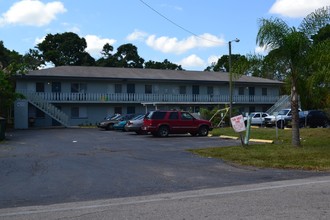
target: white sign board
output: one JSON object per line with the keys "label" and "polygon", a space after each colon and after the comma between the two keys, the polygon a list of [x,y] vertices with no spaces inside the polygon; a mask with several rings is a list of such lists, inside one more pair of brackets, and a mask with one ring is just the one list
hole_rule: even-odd
{"label": "white sign board", "polygon": [[243,115],[239,115],[231,118],[231,122],[232,126],[236,133],[237,132],[242,132],[246,130],[246,129],[244,121]]}

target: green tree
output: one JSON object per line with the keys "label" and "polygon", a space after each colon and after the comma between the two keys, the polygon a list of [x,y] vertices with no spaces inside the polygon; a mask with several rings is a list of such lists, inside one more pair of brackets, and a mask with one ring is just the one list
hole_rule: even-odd
{"label": "green tree", "polygon": [[305,87],[304,89],[305,93],[302,97],[305,101],[307,108],[312,109],[321,109],[330,108],[330,52],[330,25],[328,25],[320,29],[318,33],[312,36],[313,42],[313,46],[308,56],[307,62],[308,60],[309,69],[311,73],[305,81],[308,83],[304,83]]}
{"label": "green tree", "polygon": [[[247,69],[247,59],[244,55],[236,54],[232,54],[231,56],[232,68],[232,72],[236,74],[237,75],[245,74],[245,72]],[[209,66],[203,71],[206,71],[225,72],[229,70],[229,55],[224,55],[220,57],[216,63]]]}
{"label": "green tree", "polygon": [[109,67],[116,67],[117,65],[117,59],[112,55],[113,47],[113,46],[108,43],[106,43],[103,47],[101,54],[104,56],[102,57],[96,61],[96,66]]}
{"label": "green tree", "polygon": [[114,59],[116,63],[115,66],[117,67],[136,68],[143,68],[144,60],[144,59],[139,56],[137,47],[132,44],[128,43],[130,44],[125,44],[120,46],[117,48],[117,52],[113,55],[115,59]]}
{"label": "green tree", "polygon": [[144,63],[146,69],[159,69],[176,70],[183,70],[182,66],[180,65],[175,64],[171,62],[166,59],[162,62],[160,62],[149,60],[149,61]]}
{"label": "green tree", "polygon": [[283,20],[278,18],[260,19],[259,28],[256,41],[259,46],[267,48],[271,50],[267,56],[277,61],[284,66],[287,77],[290,81],[291,89],[292,128],[292,146],[300,146],[299,120],[298,111],[298,93],[299,81],[308,73],[307,56],[312,46],[310,39],[312,34],[316,34],[316,31],[329,23],[329,10],[324,8],[318,10],[306,17],[300,26],[299,30],[293,27],[289,27]]}
{"label": "green tree", "polygon": [[14,76],[24,73],[26,68],[21,64],[12,63],[2,70],[0,67],[0,116],[6,117],[9,123],[12,117],[11,112],[12,114],[12,108],[14,101],[18,98],[22,98],[23,96],[15,92],[15,82],[13,78]]}
{"label": "green tree", "polygon": [[46,62],[52,62],[56,66],[71,65],[84,66],[88,66],[95,65],[95,60],[84,50],[88,47],[86,41],[84,38],[80,38],[77,34],[70,32],[64,32],[66,33],[51,35],[53,34],[48,34],[43,42],[39,43],[36,47],[41,53],[42,58]]}
{"label": "green tree", "polygon": [[45,63],[42,56],[39,52],[39,51],[34,49],[30,49],[28,53],[25,54],[22,58],[23,62],[28,70],[36,70],[46,64]]}

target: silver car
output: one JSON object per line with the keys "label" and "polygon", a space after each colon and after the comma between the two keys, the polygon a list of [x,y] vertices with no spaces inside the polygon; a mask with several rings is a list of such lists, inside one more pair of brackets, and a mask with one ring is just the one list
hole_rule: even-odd
{"label": "silver car", "polygon": [[[252,118],[251,119],[251,125],[263,125],[265,122],[265,117],[268,117],[269,115],[268,113],[262,112],[253,112],[251,113],[250,113],[248,117]],[[244,122],[247,123],[247,117],[244,117]]]}
{"label": "silver car", "polygon": [[127,122],[124,129],[126,130],[124,131],[132,131],[137,133],[138,134],[143,134],[145,133],[141,128],[143,124],[143,120],[145,115],[138,115],[138,116],[132,119]]}

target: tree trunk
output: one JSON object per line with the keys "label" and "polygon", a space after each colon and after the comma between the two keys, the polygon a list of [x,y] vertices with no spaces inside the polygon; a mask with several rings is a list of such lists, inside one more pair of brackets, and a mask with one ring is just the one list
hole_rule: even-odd
{"label": "tree trunk", "polygon": [[291,103],[292,121],[292,146],[296,147],[300,147],[301,145],[300,141],[299,122],[299,111],[298,96],[296,84],[297,80],[293,79],[292,81],[291,90]]}

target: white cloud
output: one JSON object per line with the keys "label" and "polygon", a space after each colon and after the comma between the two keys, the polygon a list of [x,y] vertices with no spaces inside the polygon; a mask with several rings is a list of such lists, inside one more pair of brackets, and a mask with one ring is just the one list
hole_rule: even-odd
{"label": "white cloud", "polygon": [[80,33],[80,29],[77,25],[73,25],[69,23],[64,22],[60,24],[66,29],[66,32],[72,32],[77,34]]}
{"label": "white cloud", "polygon": [[171,38],[166,36],[158,37],[158,39],[155,35],[151,35],[147,37],[146,44],[152,48],[159,51],[166,53],[173,53],[180,54],[188,51],[189,50],[196,48],[202,48],[215,47],[226,44],[225,40],[223,38],[219,38],[216,36],[206,33],[205,34],[197,36],[191,36],[187,38],[182,40],[178,40],[177,38]]}
{"label": "white cloud", "polygon": [[162,4],[161,6],[167,8],[173,9],[177,11],[181,11],[184,9],[182,7],[175,5]]}
{"label": "white cloud", "polygon": [[16,24],[34,26],[43,26],[48,24],[55,19],[57,14],[66,12],[67,11],[64,6],[61,2],[57,1],[46,3],[44,3],[38,0],[24,0],[17,2],[13,5],[12,5],[10,9],[0,17],[0,25],[12,24]]}
{"label": "white cloud", "polygon": [[276,0],[276,1],[272,6],[269,12],[273,14],[278,14],[282,16],[294,18],[300,18],[304,17],[313,12],[317,9],[326,6],[330,5],[330,0]]}
{"label": "white cloud", "polygon": [[258,46],[255,48],[255,53],[258,54],[266,54],[270,51],[266,49],[266,46],[262,47]]}
{"label": "white cloud", "polygon": [[146,39],[145,38],[148,34],[145,32],[137,30],[134,30],[134,32],[128,35],[126,39],[129,41],[142,40]]}
{"label": "white cloud", "polygon": [[103,48],[103,46],[107,43],[109,43],[111,45],[112,45],[117,42],[115,41],[117,40],[106,38],[101,38],[95,35],[86,35],[84,38],[86,39],[87,45],[86,51],[92,56],[96,58],[100,57],[101,54],[100,54]]}
{"label": "white cloud", "polygon": [[183,68],[196,67],[205,67],[205,63],[204,60],[197,56],[198,55],[193,54],[183,59],[179,62],[180,66],[181,64]]}
{"label": "white cloud", "polygon": [[35,45],[36,45],[43,42],[45,40],[45,36],[41,38],[36,37],[38,38],[35,39],[35,43],[34,41]]}

